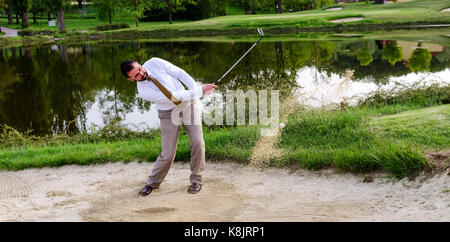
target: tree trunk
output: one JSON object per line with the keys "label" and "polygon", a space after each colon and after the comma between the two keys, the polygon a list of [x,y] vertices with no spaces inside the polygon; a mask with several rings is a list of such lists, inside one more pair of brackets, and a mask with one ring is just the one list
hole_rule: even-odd
{"label": "tree trunk", "polygon": [[19,24],[19,16],[16,12],[16,24]]}
{"label": "tree trunk", "polygon": [[169,19],[169,24],[172,24],[172,5],[170,0],[166,0],[167,6],[168,4]]}
{"label": "tree trunk", "polygon": [[280,78],[284,76],[284,55],[283,46],[283,42],[280,41],[275,43],[276,55],[276,64],[277,62],[276,75],[279,79]]}
{"label": "tree trunk", "polygon": [[12,54],[12,58],[15,62],[16,58],[16,47],[12,47],[11,50]]}
{"label": "tree trunk", "polygon": [[137,10],[137,0],[134,0],[134,4],[135,14],[136,20],[135,18],[136,22],[136,28],[138,28],[139,24],[139,22]]}
{"label": "tree trunk", "polygon": [[110,8],[108,12],[109,14],[109,25],[113,24],[112,23],[112,11]]}
{"label": "tree trunk", "polygon": [[277,14],[281,14],[282,12],[282,4],[283,0],[277,0]]}
{"label": "tree trunk", "polygon": [[51,14],[49,10],[48,15],[48,21],[51,21]]}
{"label": "tree trunk", "polygon": [[36,14],[37,16],[36,10],[33,10],[33,24],[37,24],[37,17]]}
{"label": "tree trunk", "polygon": [[65,62],[68,62],[68,55],[67,46],[66,46],[63,44],[62,43],[59,47],[60,51],[60,59]]}
{"label": "tree trunk", "polygon": [[60,32],[64,32],[66,27],[65,27],[64,10],[65,9],[60,9],[58,13],[57,14],[58,30]]}
{"label": "tree trunk", "polygon": [[30,26],[28,19],[28,17],[26,8],[22,8],[21,12],[22,28],[26,28]]}
{"label": "tree trunk", "polygon": [[313,10],[314,9],[318,8],[317,7],[317,0],[314,0]]}
{"label": "tree trunk", "polygon": [[249,3],[245,3],[244,9],[245,8],[246,15],[251,15],[252,10],[250,4]]}
{"label": "tree trunk", "polygon": [[13,24],[12,15],[12,0],[8,0],[8,24]]}
{"label": "tree trunk", "polygon": [[27,58],[27,59],[31,60],[32,58],[32,54],[31,50],[27,48],[26,50],[25,48],[25,55]]}

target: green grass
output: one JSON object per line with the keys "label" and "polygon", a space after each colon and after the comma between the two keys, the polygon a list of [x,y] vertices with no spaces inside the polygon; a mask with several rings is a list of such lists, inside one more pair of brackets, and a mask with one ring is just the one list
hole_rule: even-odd
{"label": "green grass", "polygon": [[[66,29],[67,31],[71,31],[78,30],[76,31],[85,30],[90,31],[97,26],[107,24],[109,22],[97,19],[65,19]],[[57,26],[49,27],[47,19],[38,19],[37,24],[32,24],[26,29],[35,30],[52,30],[57,31]],[[166,21],[160,21],[158,22],[140,22],[139,24],[141,28],[149,28],[154,29],[169,26],[169,23]],[[134,18],[124,17],[125,18],[115,19],[112,23],[125,23],[129,25],[132,29],[135,28],[135,22]],[[0,18],[0,26],[4,26],[6,27],[20,30],[23,27],[19,24],[7,25],[7,19],[3,18]],[[193,22],[191,21],[174,21],[174,25],[189,22]]]}
{"label": "green grass", "polygon": [[[314,28],[352,26],[362,26],[362,29],[369,28],[373,23],[383,27],[387,27],[399,24],[403,24],[450,23],[450,12],[439,11],[450,6],[450,2],[446,0],[416,0],[414,1],[404,2],[383,5],[379,4],[349,3],[342,5],[343,10],[337,11],[326,11],[322,9],[292,13],[275,14],[235,15],[222,16],[198,21],[180,21],[170,25],[166,22],[144,22],[140,23],[139,31],[145,31],[162,30],[169,31],[177,30],[181,31],[218,30],[226,31],[232,29],[253,29],[256,27],[263,27],[267,30],[285,28],[303,28]],[[67,30],[87,30],[98,25],[107,23],[96,19],[66,19]],[[329,22],[329,20],[347,17],[363,17],[364,20],[356,22],[341,23],[337,24]],[[126,23],[130,25],[132,30],[136,30],[134,23],[134,19],[126,16],[121,16],[114,20],[115,23]],[[32,25],[30,28],[34,30],[49,29],[46,19],[37,25]],[[229,14],[237,14],[239,11],[233,7],[228,9]],[[6,19],[0,19],[0,24],[6,27]],[[13,25],[11,27],[19,28],[21,26]]]}
{"label": "green grass", "polygon": [[[84,165],[118,161],[149,161],[153,162],[157,157],[161,149],[161,143],[160,136],[156,133],[151,137],[121,140],[103,141],[94,140],[90,142],[85,139],[78,139],[78,142],[58,142],[45,145],[41,144],[37,140],[33,144],[19,145],[4,147],[0,150],[0,169],[17,170],[36,167],[59,166],[73,164]],[[259,138],[259,128],[255,126],[250,127],[241,127],[229,129],[221,129],[210,131],[204,128],[204,136],[206,147],[206,155],[208,159],[228,159],[243,162],[247,162],[251,154],[252,149],[255,143]],[[186,133],[182,130],[180,133],[177,154],[175,159],[179,161],[190,161],[190,156],[189,139]]]}
{"label": "green grass", "polygon": [[[383,93],[374,93],[357,107],[340,110],[310,110],[300,109],[290,116],[277,147],[285,151],[280,159],[272,160],[270,164],[285,166],[298,165],[310,169],[320,169],[326,167],[335,167],[346,171],[359,172],[368,172],[376,170],[384,170],[400,178],[413,173],[429,166],[424,154],[428,149],[439,150],[450,148],[450,104],[442,105],[443,101],[448,103],[450,87],[446,86],[441,87],[434,86],[430,87],[419,88],[415,91],[408,89],[399,91],[396,95]],[[412,94],[416,92],[424,96]]]}
{"label": "green grass", "polygon": [[373,127],[373,131],[383,137],[392,139],[397,141],[410,140],[416,144],[428,148],[445,148],[449,146],[450,142],[450,104],[446,105],[402,112],[398,114],[386,116],[378,117],[371,120],[371,126]]}
{"label": "green grass", "polygon": [[[330,25],[337,25],[329,22],[328,20],[347,17],[352,17],[356,16],[366,18],[362,23],[393,23],[427,21],[443,21],[450,22],[450,12],[440,12],[440,10],[450,6],[450,2],[443,0],[418,0],[414,1],[383,5],[376,4],[354,3],[348,3],[342,6],[344,10],[338,11],[332,11],[316,10],[293,13],[275,14],[241,15],[226,16],[214,18],[179,25],[176,27],[185,29],[194,28],[198,29],[207,28],[212,28],[217,29],[222,28],[241,27],[245,28],[264,27],[314,27]],[[346,23],[345,25],[353,23]]]}

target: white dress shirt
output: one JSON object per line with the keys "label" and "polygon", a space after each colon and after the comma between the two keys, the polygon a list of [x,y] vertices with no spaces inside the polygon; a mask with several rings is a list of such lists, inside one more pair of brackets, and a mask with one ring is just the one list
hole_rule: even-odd
{"label": "white dress shirt", "polygon": [[[153,57],[141,66],[146,70],[148,75],[156,79],[174,96],[183,102],[185,102],[198,99],[203,96],[202,88],[197,85],[192,77],[183,70],[167,61],[160,58]],[[155,103],[158,110],[169,110],[174,108],[177,106],[168,99],[152,81],[141,81],[136,83],[139,95],[142,99]],[[180,82],[180,81],[189,89],[187,91]]]}

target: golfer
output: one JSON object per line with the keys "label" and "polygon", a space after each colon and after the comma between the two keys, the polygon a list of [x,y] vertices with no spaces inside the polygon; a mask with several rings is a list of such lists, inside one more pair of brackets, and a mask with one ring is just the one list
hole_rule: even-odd
{"label": "golfer", "polygon": [[[150,194],[152,190],[158,188],[166,176],[175,157],[177,147],[179,127],[182,123],[190,139],[190,147],[191,153],[190,168],[191,172],[190,179],[191,184],[188,189],[188,193],[195,194],[201,190],[201,177],[204,170],[205,162],[205,145],[202,132],[201,111],[198,104],[199,98],[206,94],[213,92],[217,85],[213,84],[208,84],[201,87],[197,85],[192,77],[183,70],[167,61],[159,58],[153,57],[142,65],[133,60],[124,61],[121,65],[121,72],[128,80],[137,82],[137,88],[140,97],[155,104],[158,111],[158,116],[160,120],[161,138],[162,150],[155,163],[152,172],[147,180],[147,184],[140,190],[139,195],[146,196]],[[186,86],[188,90],[183,87]]]}

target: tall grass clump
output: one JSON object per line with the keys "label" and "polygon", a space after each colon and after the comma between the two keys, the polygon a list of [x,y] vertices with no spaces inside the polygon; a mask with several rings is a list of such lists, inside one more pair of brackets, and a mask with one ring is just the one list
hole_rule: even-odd
{"label": "tall grass clump", "polygon": [[362,99],[358,100],[358,107],[366,107],[373,108],[381,114],[394,114],[403,111],[427,107],[450,103],[450,84],[444,84],[444,85],[436,83],[428,84],[422,84],[419,82],[409,86],[401,85],[399,84],[388,90],[378,90],[370,93]]}
{"label": "tall grass clump", "polygon": [[74,135],[69,135],[68,132],[55,133],[50,135],[42,136],[37,136],[33,134],[33,130],[28,130],[21,132],[5,124],[0,124],[0,148],[6,148],[26,146],[48,146],[66,144],[94,143],[101,142],[108,142],[121,141],[135,139],[144,139],[153,138],[159,135],[159,130],[153,129],[148,129],[137,131],[132,130],[118,121],[113,120],[102,128],[94,129],[89,132],[85,131]]}
{"label": "tall grass clump", "polygon": [[[0,134],[0,169],[15,170],[37,167],[51,167],[72,164],[85,165],[119,161],[155,161],[161,151],[161,145],[160,130],[132,131],[119,122],[112,122],[102,128],[88,133],[83,133],[70,136],[65,133],[42,137],[33,136],[30,131],[22,133],[9,126],[3,125]],[[249,161],[254,146],[259,137],[259,126],[240,126],[236,127],[208,130],[205,126],[203,130],[206,149],[206,158],[217,160],[232,160],[245,163]],[[190,140],[184,129],[180,127],[177,152],[175,160],[180,161],[190,161]]]}
{"label": "tall grass clump", "polygon": [[384,169],[394,175],[398,178],[402,178],[406,176],[415,174],[418,171],[424,168],[429,166],[429,164],[423,153],[415,147],[409,144],[399,144],[393,143],[386,142],[375,145],[376,149],[372,153],[373,158],[377,163],[381,164]]}

